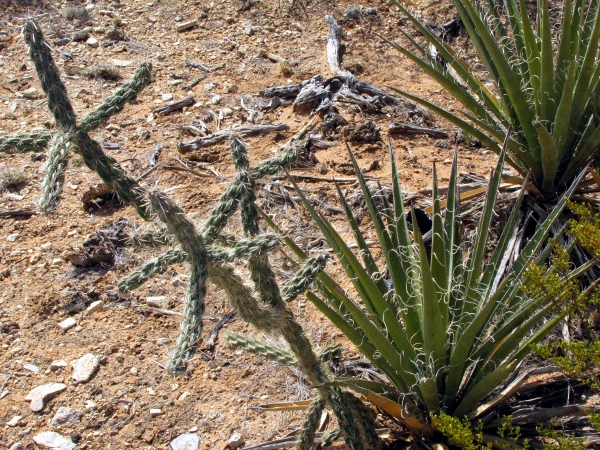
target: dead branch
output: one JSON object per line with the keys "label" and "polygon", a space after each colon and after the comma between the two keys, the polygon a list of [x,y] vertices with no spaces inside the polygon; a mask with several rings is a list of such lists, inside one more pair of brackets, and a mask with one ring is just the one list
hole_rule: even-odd
{"label": "dead branch", "polygon": [[195,139],[178,143],[178,148],[180,153],[185,153],[226,141],[232,133],[238,134],[243,137],[256,136],[276,132],[286,131],[289,130],[289,126],[285,124],[281,123],[275,125],[271,124],[259,125],[247,125],[217,132],[207,136],[199,137]]}
{"label": "dead branch", "polygon": [[165,115],[174,111],[176,111],[185,107],[193,105],[195,102],[193,94],[181,99],[182,100],[172,102],[167,105],[156,108],[153,112],[161,115]]}

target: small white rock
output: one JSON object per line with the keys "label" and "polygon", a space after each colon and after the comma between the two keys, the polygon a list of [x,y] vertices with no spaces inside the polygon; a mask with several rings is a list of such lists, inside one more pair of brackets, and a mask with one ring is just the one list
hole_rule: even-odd
{"label": "small white rock", "polygon": [[70,440],[58,433],[49,431],[45,431],[33,437],[33,439],[38,446],[45,448],[61,450],[73,450],[77,445]]}
{"label": "small white rock", "polygon": [[10,421],[5,424],[10,427],[14,427],[18,425],[19,421],[23,418],[21,417],[23,416],[15,415]]}
{"label": "small white rock", "polygon": [[66,385],[62,383],[51,383],[39,386],[31,390],[25,398],[25,401],[30,401],[30,409],[34,412],[38,412],[43,410],[46,401],[66,390]]}
{"label": "small white rock", "polygon": [[30,371],[34,373],[39,373],[39,369],[36,365],[28,363],[24,364],[23,363],[23,368]]}
{"label": "small white rock", "polygon": [[183,434],[177,437],[170,442],[170,446],[171,450],[197,450],[199,446],[200,442],[200,437],[195,433],[189,433],[187,434]]}
{"label": "small white rock", "polygon": [[67,363],[65,361],[61,360],[54,360],[50,365],[50,370],[55,371],[59,369],[65,368],[67,365]]}
{"label": "small white rock", "polygon": [[60,407],[57,411],[52,420],[52,426],[57,427],[71,427],[77,424],[81,421],[82,412],[69,407]]}
{"label": "small white rock", "polygon": [[63,260],[60,258],[54,258],[52,261],[51,265],[55,266],[61,263],[62,263]]}
{"label": "small white rock", "polygon": [[160,415],[162,415],[162,410],[157,408],[152,408],[154,409],[150,409],[149,412],[152,417],[156,417]]}
{"label": "small white rock", "polygon": [[90,37],[86,42],[86,44],[90,47],[94,48],[98,48],[99,47],[99,43],[98,40],[92,37]]}
{"label": "small white rock", "polygon": [[60,328],[65,331],[69,330],[71,328],[77,324],[75,323],[77,323],[75,319],[71,317],[69,317],[58,324],[59,328]]}
{"label": "small white rock", "polygon": [[79,359],[71,362],[71,364],[74,370],[71,378],[78,382],[86,382],[90,380],[98,368],[99,364],[99,358],[89,352]]}
{"label": "small white rock", "polygon": [[90,400],[87,400],[85,406],[86,409],[91,410],[95,409],[97,405],[94,401]]}
{"label": "small white rock", "polygon": [[146,298],[146,303],[150,306],[159,308],[164,309],[168,307],[168,302],[169,304],[168,298],[165,296],[150,296]]}
{"label": "small white rock", "polygon": [[40,95],[36,88],[34,88],[32,87],[22,92],[23,97],[29,99],[36,99],[40,97]]}
{"label": "small white rock", "polygon": [[136,376],[137,376],[139,372],[137,368],[136,367],[132,367],[130,370],[131,375]]}
{"label": "small white rock", "polygon": [[211,99],[211,103],[216,105],[220,103],[222,99],[222,96],[218,94]]}
{"label": "small white rock", "polygon": [[52,242],[48,242],[41,245],[40,248],[43,251],[47,251],[51,250],[53,246]]}
{"label": "small white rock", "polygon": [[234,432],[227,442],[226,446],[225,448],[229,449],[234,450],[244,445],[245,441],[242,436],[240,432]]}
{"label": "small white rock", "polygon": [[9,235],[8,235],[6,239],[9,242],[14,242],[18,239],[19,233],[14,233]]}
{"label": "small white rock", "polygon": [[134,63],[130,60],[125,60],[113,59],[110,61],[114,66],[121,67],[126,67]]}
{"label": "small white rock", "polygon": [[85,315],[90,315],[97,311],[99,311],[104,306],[104,302],[102,300],[98,300],[91,303],[88,307],[85,312]]}
{"label": "small white rock", "polygon": [[166,94],[162,94],[162,100],[165,101],[169,101],[173,100],[173,94],[169,93],[164,93]]}

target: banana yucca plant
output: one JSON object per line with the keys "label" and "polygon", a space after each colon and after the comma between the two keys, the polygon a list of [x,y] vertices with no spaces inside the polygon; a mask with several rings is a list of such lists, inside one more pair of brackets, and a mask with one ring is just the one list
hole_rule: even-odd
{"label": "banana yucca plant", "polygon": [[[458,217],[457,166],[455,154],[446,202],[443,213],[434,169],[433,192],[433,225],[430,255],[418,228],[410,231],[404,207],[394,155],[390,144],[393,200],[390,204],[384,197],[377,203],[350,152],[390,280],[384,278],[385,271],[368,246],[367,241],[339,187],[338,192],[359,250],[358,257],[331,224],[314,209],[299,187],[293,183],[303,203],[336,255],[354,289],[357,300],[323,271],[315,279],[318,289],[306,295],[388,379],[390,384],[354,379],[337,380],[333,383],[357,390],[415,432],[430,434],[429,416],[441,411],[459,417],[481,414],[480,403],[508,378],[530,352],[530,347],[549,333],[562,318],[552,313],[552,305],[543,304],[539,298],[526,298],[521,288],[526,281],[529,264],[542,264],[550,251],[543,245],[552,223],[565,207],[566,199],[575,188],[573,184],[532,238],[515,258],[514,249],[518,211],[525,189],[521,191],[503,231],[489,256],[490,228],[506,153],[502,151],[497,165],[490,179],[480,222],[470,246],[463,245]],[[284,240],[299,258],[304,260],[308,257],[290,238]],[[571,272],[569,278],[578,276],[588,265]]]}
{"label": "banana yucca plant", "polygon": [[432,77],[465,108],[459,113],[451,112],[407,92],[395,89],[399,93],[427,107],[478,139],[499,155],[507,128],[512,127],[513,132],[507,148],[507,162],[524,177],[530,173],[532,184],[543,197],[553,201],[566,189],[588,163],[598,163],[600,144],[600,120],[596,107],[600,92],[600,70],[598,44],[600,33],[599,0],[563,0],[559,22],[552,18],[548,0],[537,0],[537,21],[531,23],[526,0],[507,0],[502,6],[491,0],[452,0],[480,59],[494,84],[490,88],[476,74],[475,68],[462,59],[457,52],[424,25],[396,0],[392,1],[405,14],[435,50],[433,54],[401,30],[406,39],[413,45],[414,51],[389,41],[391,45]]}

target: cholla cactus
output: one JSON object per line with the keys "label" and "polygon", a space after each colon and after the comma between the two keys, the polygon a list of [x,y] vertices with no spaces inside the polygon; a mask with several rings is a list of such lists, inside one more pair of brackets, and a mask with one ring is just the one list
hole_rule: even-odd
{"label": "cholla cactus", "polygon": [[[294,279],[281,291],[269,263],[268,254],[280,241],[279,237],[260,233],[255,188],[257,180],[286,168],[298,157],[295,139],[277,156],[250,169],[245,144],[237,137],[233,136],[230,143],[237,174],[201,228],[197,229],[180,208],[163,193],[157,190],[149,191],[126,173],[88,134],[124,108],[125,104],[133,100],[150,80],[151,64],[142,64],[133,79],[77,124],[75,114],[41,31],[33,20],[25,23],[24,36],[48,101],[48,106],[55,118],[57,131],[53,133],[44,132],[0,138],[0,151],[8,153],[50,147],[40,207],[47,214],[58,204],[70,151],[80,152],[86,165],[94,172],[144,219],[155,218],[162,223],[156,232],[146,233],[131,240],[134,245],[175,245],[119,282],[119,290],[123,292],[136,288],[171,264],[187,261],[191,263],[190,284],[185,298],[181,331],[168,368],[175,373],[186,369],[187,363],[193,356],[200,341],[208,280],[224,291],[242,319],[263,331],[281,334],[289,345],[291,353],[253,339],[238,336],[231,338],[237,345],[297,367],[318,392],[305,422],[300,449],[310,448],[320,413],[326,404],[335,412],[342,435],[351,450],[378,448],[379,442],[374,429],[372,412],[350,393],[326,384],[330,381],[303,330],[287,307],[285,301],[291,301],[310,284],[326,261],[321,257],[306,264]],[[239,207],[245,238],[240,239],[223,233],[229,219]],[[249,288],[233,266],[245,258],[254,290]],[[331,349],[322,355],[324,361],[340,351]]]}

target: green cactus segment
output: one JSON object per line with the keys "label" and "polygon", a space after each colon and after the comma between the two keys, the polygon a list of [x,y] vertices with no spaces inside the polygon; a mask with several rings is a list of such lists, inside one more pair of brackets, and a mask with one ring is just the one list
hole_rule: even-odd
{"label": "green cactus segment", "polygon": [[48,143],[52,138],[53,134],[45,131],[37,132],[29,134],[16,134],[18,135],[0,137],[0,153],[19,153],[41,151],[45,151]]}
{"label": "green cactus segment", "polygon": [[335,442],[341,439],[341,430],[337,427],[327,432],[323,435],[321,442],[322,447],[325,448],[331,446]]}
{"label": "green cactus segment", "polygon": [[106,99],[104,103],[88,114],[81,122],[79,129],[80,132],[87,133],[96,129],[101,125],[105,123],[114,115],[122,111],[127,103],[135,101],[138,95],[149,83],[151,79],[151,72],[152,66],[148,63],[143,63],[137,70],[132,80],[124,85],[111,96]]}
{"label": "green cactus segment", "polygon": [[315,434],[320,423],[321,416],[325,406],[325,401],[320,398],[316,398],[311,404],[308,410],[308,412],[303,423],[302,430],[300,436],[300,442],[297,448],[299,450],[309,450],[313,448],[314,444]]}
{"label": "green cactus segment", "polygon": [[204,226],[204,235],[207,242],[214,241],[226,225],[229,218],[234,213],[245,190],[244,183],[249,183],[249,176],[245,173],[238,173],[235,179],[229,186],[225,192],[221,195],[219,203],[211,212]]}
{"label": "green cactus segment", "polygon": [[137,268],[131,273],[128,276],[121,279],[118,284],[118,292],[123,293],[134,290],[142,285],[151,278],[163,272],[168,266],[181,263],[187,260],[188,256],[182,249],[171,249],[166,252],[151,260],[142,266]]}
{"label": "green cactus segment", "polygon": [[320,352],[318,356],[319,360],[323,363],[324,362],[331,361],[337,358],[341,358],[343,351],[343,347],[340,343],[335,343],[325,348]]}
{"label": "green cactus segment", "polygon": [[181,208],[174,203],[163,193],[157,191],[153,191],[148,193],[148,201],[152,210],[166,226],[168,232],[174,235],[184,251],[188,254],[191,264],[191,272],[188,290],[184,300],[183,319],[181,326],[181,332],[177,340],[175,348],[171,356],[170,370],[174,372],[184,371],[189,360],[194,356],[200,337],[202,329],[202,317],[205,311],[206,281],[208,275],[207,266],[207,254],[203,238],[195,230],[193,223],[186,218]]}
{"label": "green cactus segment", "polygon": [[34,64],[42,86],[43,91],[47,94],[48,100],[48,107],[54,116],[56,123],[63,132],[70,132],[76,125],[76,116],[68,97],[66,89],[60,78],[60,74],[58,69],[53,60],[49,46],[45,41],[41,30],[34,21],[28,20],[25,24],[23,32],[25,41],[29,47],[29,54]]}
{"label": "green cactus segment", "polygon": [[137,247],[146,247],[155,248],[164,246],[172,244],[174,238],[170,235],[168,233],[164,227],[159,227],[159,229],[151,229],[142,231],[135,234],[130,238],[130,242],[132,246]]}
{"label": "green cactus segment", "polygon": [[38,203],[41,211],[45,214],[53,211],[59,203],[64,184],[66,168],[68,164],[68,160],[69,150],[72,145],[71,141],[62,133],[54,134],[50,145],[49,156],[45,165],[46,175],[42,183],[42,195]]}
{"label": "green cactus segment", "polygon": [[290,302],[296,299],[297,296],[306,291],[313,282],[318,274],[325,269],[327,259],[328,259],[327,255],[321,255],[317,257],[307,259],[299,270],[292,279],[288,281],[282,291],[283,298],[286,302]]}
{"label": "green cactus segment", "polygon": [[380,440],[377,434],[374,424],[376,417],[376,413],[350,392],[345,391],[340,394],[341,399],[349,410],[352,411],[353,420],[350,424],[351,430],[346,429],[340,422],[340,427],[345,434],[353,432],[355,437],[358,441],[363,443],[365,449],[380,449]]}
{"label": "green cactus segment", "polygon": [[125,170],[121,167],[115,159],[104,153],[99,143],[92,139],[86,134],[78,135],[74,136],[74,141],[87,167],[96,172],[104,182],[108,185],[110,189],[117,193],[120,199],[125,203],[133,206],[141,217],[145,219],[149,219],[150,215],[144,200],[145,190],[136,180],[126,174]]}
{"label": "green cactus segment", "polygon": [[259,355],[269,360],[277,363],[286,367],[295,366],[297,362],[296,358],[292,354],[277,347],[267,342],[256,339],[240,334],[231,332],[227,335],[226,339],[229,344],[235,348],[244,350],[254,354]]}

